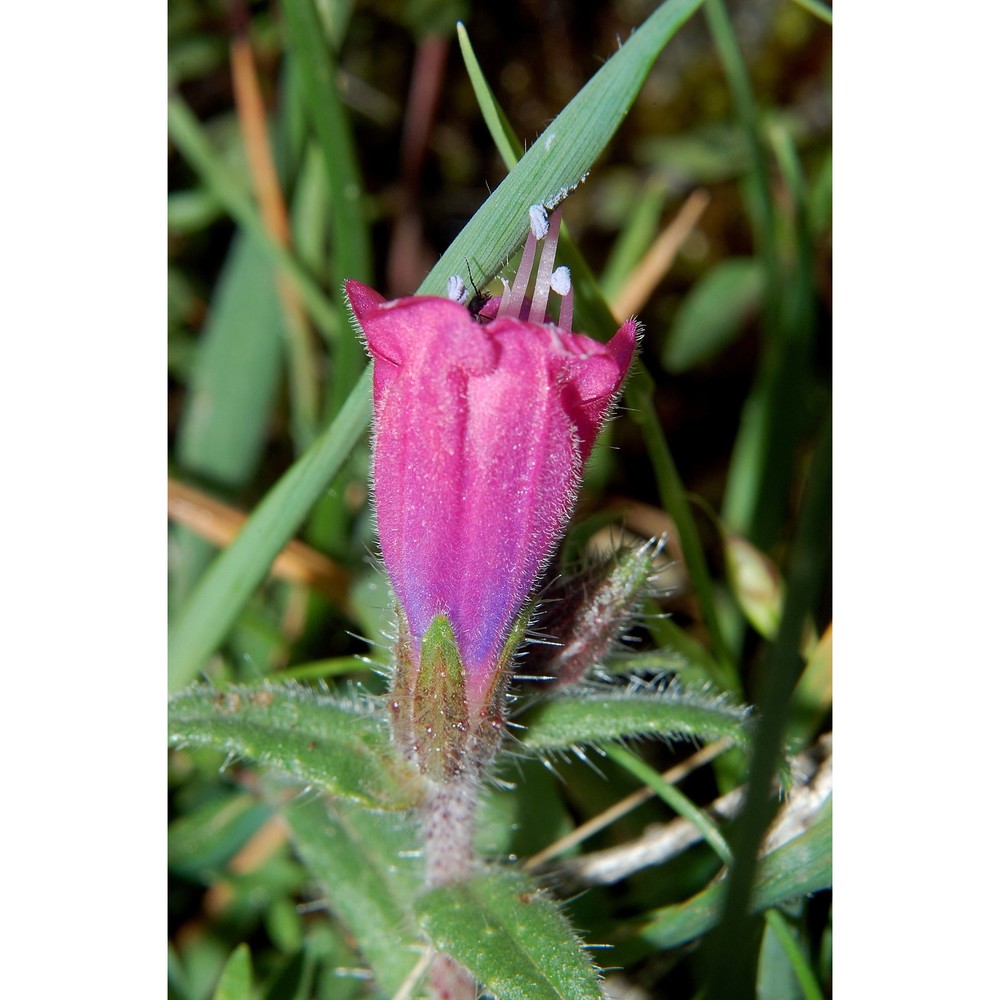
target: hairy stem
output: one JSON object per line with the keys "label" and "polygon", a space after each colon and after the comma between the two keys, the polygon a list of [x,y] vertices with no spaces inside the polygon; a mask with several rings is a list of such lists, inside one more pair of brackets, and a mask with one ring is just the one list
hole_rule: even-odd
{"label": "hairy stem", "polygon": [[[463,881],[473,875],[475,858],[472,841],[476,793],[476,783],[465,775],[456,777],[433,785],[424,804],[423,827],[425,850],[425,882],[431,888]],[[475,1000],[477,993],[475,981],[469,972],[452,958],[444,953],[438,953],[433,960],[430,973],[431,996],[436,1000]]]}

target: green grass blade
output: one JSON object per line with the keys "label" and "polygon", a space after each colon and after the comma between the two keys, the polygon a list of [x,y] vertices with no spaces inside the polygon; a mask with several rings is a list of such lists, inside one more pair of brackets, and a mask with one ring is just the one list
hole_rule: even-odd
{"label": "green grass blade", "polygon": [[267,231],[239,174],[225,163],[213,149],[201,125],[185,103],[176,95],[168,100],[168,126],[170,136],[181,153],[234,220],[251,236],[268,256],[286,270],[300,295],[304,306],[321,331],[336,342],[339,321],[339,307],[331,303],[310,273],[293,254],[274,240]]}
{"label": "green grass blade", "polygon": [[296,801],[284,809],[297,853],[324,890],[329,907],[356,940],[358,948],[369,963],[384,996],[393,996],[425,949],[412,922],[413,902],[421,887],[421,865],[416,853],[415,826],[394,814],[376,814],[341,801],[333,802],[319,796]]}
{"label": "green grass blade", "polygon": [[554,903],[525,878],[511,871],[483,876],[467,882],[430,891],[418,903],[418,920],[438,949],[447,952],[467,967],[499,1000],[602,1000],[602,993],[595,968],[572,929]]}
{"label": "green grass blade", "polygon": [[635,371],[626,387],[625,398],[633,419],[641,430],[654,470],[661,502],[674,519],[689,575],[711,639],[717,667],[715,682],[724,689],[739,694],[742,687],[717,610],[712,580],[689,502],[658,420],[653,399],[653,382],[643,366]]}
{"label": "green grass blade", "polygon": [[[743,412],[729,470],[722,515],[729,526],[761,548],[767,549],[779,539],[786,522],[789,487],[796,449],[803,431],[802,384],[807,368],[811,335],[811,289],[801,276],[811,274],[811,250],[799,238],[793,274],[788,274],[779,250],[779,229],[767,155],[749,77],[724,0],[706,0],[705,13],[727,79],[737,120],[749,143],[751,167],[748,177],[748,207],[758,253],[766,272],[763,319],[764,345],[760,370]],[[795,208],[795,227],[801,232],[802,213]]]}
{"label": "green grass blade", "polygon": [[755,258],[733,257],[722,261],[704,274],[693,287],[678,309],[664,345],[662,359],[665,368],[672,373],[684,372],[714,357],[735,340],[749,317],[759,311],[763,297],[766,275],[760,261]]}
{"label": "green grass blade", "polygon": [[183,468],[222,486],[239,487],[250,481],[263,450],[281,374],[283,349],[281,312],[274,283],[273,267],[259,247],[242,235],[236,235],[218,283],[204,331],[200,337],[185,404],[178,429],[177,460]]}
{"label": "green grass blade", "polygon": [[[832,883],[832,810],[828,810],[820,820],[807,831],[762,859],[753,880],[750,906],[754,913],[830,887]],[[616,949],[616,959],[625,962],[636,959],[638,951],[673,948],[704,935],[719,921],[729,881],[728,877],[681,904],[666,907],[653,912],[639,925],[623,928],[623,933],[636,940]]]}
{"label": "green grass blade", "polygon": [[496,274],[522,242],[528,230],[528,208],[535,203],[556,204],[582,180],[623,119],[660,51],[699,6],[703,0],[666,0],[591,79],[541,135],[444,254],[421,285],[420,293],[443,294],[449,275],[464,273],[466,255],[488,274]]}
{"label": "green grass blade", "polygon": [[522,155],[518,148],[518,137],[494,95],[481,69],[464,24],[459,22],[456,27],[461,52],[481,113],[496,147],[499,152],[508,171],[512,171]]}
{"label": "green grass blade", "polygon": [[372,254],[367,217],[364,204],[364,187],[349,121],[337,88],[333,60],[325,41],[319,16],[314,0],[282,0],[292,56],[298,61],[299,69],[297,79],[305,105],[325,166],[328,192],[331,200],[333,234],[337,264],[335,276],[339,278],[350,277],[367,282],[372,278]]}
{"label": "green grass blade", "polygon": [[691,694],[672,687],[664,691],[654,688],[638,691],[619,689],[609,693],[598,692],[563,695],[537,704],[517,716],[515,721],[526,728],[518,733],[520,747],[532,751],[561,750],[581,745],[601,743],[633,736],[659,736],[708,741],[728,737],[738,746],[747,746],[750,738],[747,708],[731,704],[717,695]]}
{"label": "green grass blade", "polygon": [[832,26],[832,9],[827,5],[818,0],[794,0],[799,6],[808,11],[825,23]]}
{"label": "green grass blade", "polygon": [[400,759],[391,746],[387,728],[364,708],[296,686],[233,687],[222,690],[198,685],[171,698],[169,710],[170,743],[174,746],[207,746],[284,773],[333,795],[383,809],[404,809],[415,805],[419,794],[419,779]]}
{"label": "green grass blade", "polygon": [[168,680],[172,690],[177,690],[195,678],[207,658],[225,636],[282,547],[294,534],[329,483],[342,466],[368,424],[370,413],[370,372],[365,372],[336,418],[309,449],[288,471],[259,504],[232,545],[213,562],[184,606],[169,635],[168,658]]}
{"label": "green grass blade", "polygon": [[781,912],[776,909],[770,909],[764,914],[767,924],[774,934],[786,956],[806,1000],[824,1000],[824,995],[799,945]]}
{"label": "green grass blade", "polygon": [[687,819],[696,827],[724,864],[731,864],[732,857],[728,844],[718,827],[708,814],[699,808],[678,788],[663,779],[662,775],[624,747],[612,744],[604,747],[603,751],[608,757],[651,789],[679,815]]}
{"label": "green grass blade", "polygon": [[[319,15],[314,0],[282,0],[292,57],[298,64],[297,80],[304,105],[322,156],[330,202],[333,245],[332,288],[341,289],[345,277],[369,283],[372,279],[372,250],[364,198],[365,190],[348,116],[340,98],[332,56],[325,40]],[[338,325],[332,384],[332,399],[335,409],[346,397],[364,365],[362,348],[354,334],[346,304],[337,299]]]}
{"label": "green grass blade", "polygon": [[644,186],[626,220],[624,227],[616,239],[609,256],[607,265],[601,276],[600,287],[606,299],[614,300],[633,270],[653,243],[660,229],[663,212],[668,198],[669,188],[662,177],[654,176]]}
{"label": "green grass blade", "polygon": [[[746,804],[731,839],[735,858],[728,884],[724,916],[713,941],[709,943],[717,960],[708,995],[709,1000],[719,1000],[740,994],[752,977],[754,954],[749,948],[753,936],[747,933],[748,909],[758,848],[772,814],[771,790],[774,773],[782,752],[793,692],[803,668],[799,650],[804,628],[820,592],[830,552],[829,516],[832,486],[832,452],[831,429],[828,421],[812,462],[787,574],[787,593],[778,634],[761,667],[761,690],[757,700],[761,717],[752,747]],[[717,964],[724,954],[724,964]]]}

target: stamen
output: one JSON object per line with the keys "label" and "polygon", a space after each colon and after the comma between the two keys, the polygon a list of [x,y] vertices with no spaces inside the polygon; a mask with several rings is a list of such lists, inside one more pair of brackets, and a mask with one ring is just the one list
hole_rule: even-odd
{"label": "stamen", "polygon": [[558,323],[559,328],[572,332],[573,311],[573,291],[571,281],[570,269],[564,265],[556,269],[553,273],[551,281],[551,289],[562,297]]}
{"label": "stamen", "polygon": [[544,208],[541,204],[529,207],[529,220],[530,228],[525,244],[521,260],[513,285],[509,288],[505,287],[498,312],[498,316],[513,316],[521,319],[522,308],[535,258],[538,239],[546,236],[549,227]]}
{"label": "stamen", "polygon": [[571,277],[569,267],[562,265],[554,270],[551,277],[550,284],[551,289],[561,296],[565,296],[571,290]]}
{"label": "stamen", "polygon": [[557,245],[562,211],[560,207],[555,210],[549,220],[549,230],[544,242],[538,268],[530,312],[528,318],[529,322],[540,323],[544,321]]}
{"label": "stamen", "polygon": [[468,292],[463,281],[459,275],[451,275],[447,280],[446,292],[447,298],[459,304],[464,304],[468,297]]}
{"label": "stamen", "polygon": [[543,239],[547,236],[549,229],[549,222],[545,207],[541,204],[536,204],[529,207],[529,223],[532,234],[539,240]]}

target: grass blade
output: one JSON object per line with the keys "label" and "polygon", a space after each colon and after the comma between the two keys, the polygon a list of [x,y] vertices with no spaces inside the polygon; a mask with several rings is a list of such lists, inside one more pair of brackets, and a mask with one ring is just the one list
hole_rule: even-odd
{"label": "grass blade", "polygon": [[370,412],[370,374],[366,373],[356,385],[337,417],[306,452],[287,472],[258,506],[233,544],[212,563],[182,609],[169,635],[168,656],[168,681],[172,690],[178,690],[196,677],[204,662],[227,633],[276,556],[302,523],[317,500],[342,466],[368,424]]}
{"label": "grass blade", "polygon": [[555,205],[580,183],[623,119],[661,50],[701,4],[703,0],[666,0],[591,79],[541,135],[437,263],[419,289],[422,293],[443,294],[449,275],[464,273],[466,256],[489,276],[496,274],[522,242],[528,230],[528,208],[535,203]]}

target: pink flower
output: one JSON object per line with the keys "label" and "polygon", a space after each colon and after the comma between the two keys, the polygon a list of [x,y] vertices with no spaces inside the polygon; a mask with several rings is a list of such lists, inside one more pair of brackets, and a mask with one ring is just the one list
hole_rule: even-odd
{"label": "pink flower", "polygon": [[[449,298],[415,296],[388,302],[368,287],[348,280],[345,290],[374,362],[374,488],[379,539],[388,575],[411,635],[419,643],[435,615],[447,616],[460,652],[470,713],[475,717],[496,689],[499,660],[516,618],[564,530],[574,505],[585,463],[629,367],[637,337],[637,322],[626,322],[607,345],[571,332],[572,292],[565,267],[552,273],[558,217],[549,229],[542,206],[535,206],[524,260],[512,287],[473,314],[461,304],[466,297],[461,280],[449,280]],[[543,318],[550,287],[562,294],[563,306],[558,325]],[[525,296],[537,245],[547,232],[533,298]]]}

